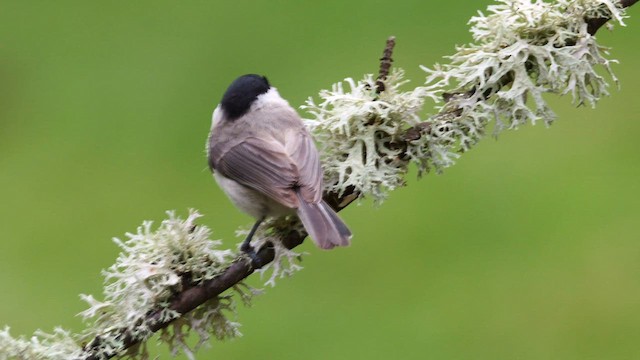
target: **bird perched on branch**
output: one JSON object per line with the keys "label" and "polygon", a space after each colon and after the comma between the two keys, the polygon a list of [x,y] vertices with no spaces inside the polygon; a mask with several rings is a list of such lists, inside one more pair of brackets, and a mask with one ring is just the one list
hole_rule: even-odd
{"label": "bird perched on branch", "polygon": [[252,237],[265,218],[296,214],[317,246],[323,249],[349,245],[352,234],[333,209],[322,199],[323,189],[323,173],[315,144],[296,111],[279,94],[276,88],[272,87],[265,76],[251,74],[241,76],[231,83],[213,113],[211,129],[207,145],[208,163],[217,182],[236,207],[255,218],[256,222],[241,246],[242,250],[254,259],[256,254],[250,243]]}

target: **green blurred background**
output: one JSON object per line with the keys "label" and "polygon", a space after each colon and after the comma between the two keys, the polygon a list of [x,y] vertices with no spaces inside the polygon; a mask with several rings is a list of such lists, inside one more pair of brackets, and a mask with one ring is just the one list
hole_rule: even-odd
{"label": "green blurred background", "polygon": [[[231,247],[236,227],[248,225],[252,220],[234,209],[215,184],[206,166],[204,149],[211,113],[229,82],[242,73],[265,73],[293,106],[342,79],[376,71],[386,36],[398,36],[394,65],[403,67],[416,85],[425,78],[417,66],[438,63],[458,45],[470,41],[466,21],[490,1],[411,1],[102,1],[12,1],[0,2],[0,326],[11,325],[13,335],[29,335],[38,328],[48,331],[57,325],[77,331],[83,328],[76,314],[85,308],[77,294],[102,292],[100,270],[112,264],[119,251],[110,239],[135,229],[144,219],[163,220],[165,210],[197,208],[206,216],[201,220]],[[638,150],[640,73],[640,9],[632,8],[627,27],[597,34],[621,63],[614,66],[622,87],[601,101],[597,109],[571,107],[570,98],[550,98],[559,119],[549,130],[540,125],[502,134],[498,142],[488,138],[441,176],[432,174],[392,194],[383,206],[375,209],[369,201],[349,208],[342,214],[355,234],[352,247],[324,253],[306,242],[305,269],[254,300],[254,306],[237,311],[244,337],[200,351],[198,359],[640,359],[640,154]],[[164,359],[168,352],[153,350]]]}

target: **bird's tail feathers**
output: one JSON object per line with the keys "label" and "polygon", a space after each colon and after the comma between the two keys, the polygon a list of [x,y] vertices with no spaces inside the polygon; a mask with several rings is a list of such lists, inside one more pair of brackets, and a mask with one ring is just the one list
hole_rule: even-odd
{"label": "bird's tail feathers", "polygon": [[298,192],[299,205],[297,213],[307,231],[316,245],[323,249],[330,249],[336,246],[347,246],[350,244],[351,232],[343,221],[339,217],[335,211],[324,201],[317,203],[310,203],[304,200]]}

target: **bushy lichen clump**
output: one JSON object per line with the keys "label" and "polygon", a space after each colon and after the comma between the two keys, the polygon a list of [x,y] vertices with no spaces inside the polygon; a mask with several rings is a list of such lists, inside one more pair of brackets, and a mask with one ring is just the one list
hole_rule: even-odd
{"label": "bushy lichen clump", "polygon": [[[256,271],[264,278],[268,273],[270,277],[265,281],[265,285],[274,287],[277,279],[290,276],[304,267],[297,263],[303,254],[292,249],[288,249],[284,244],[284,237],[292,232],[296,232],[300,233],[304,232],[304,228],[299,220],[294,216],[288,216],[283,218],[271,218],[266,220],[256,233],[252,242],[252,246],[259,249],[266,245],[273,247],[274,251],[274,257],[273,261]],[[248,234],[248,231],[242,231],[237,234],[243,238]]]}
{"label": "bushy lichen clump", "polygon": [[[211,230],[205,226],[194,224],[200,215],[193,210],[185,220],[176,217],[172,211],[155,231],[151,222],[145,222],[135,233],[127,233],[127,240],[113,239],[122,250],[114,265],[102,272],[105,278],[104,299],[99,301],[90,295],[80,295],[89,304],[89,308],[80,314],[88,325],[87,331],[76,335],[57,328],[52,335],[38,331],[31,339],[10,337],[8,328],[0,332],[0,360],[11,359],[33,359],[62,360],[83,358],[83,350],[80,344],[89,344],[96,359],[105,358],[122,353],[124,345],[122,337],[123,332],[135,339],[143,341],[153,334],[149,328],[155,323],[176,319],[171,325],[163,330],[160,337],[170,348],[173,353],[182,352],[193,359],[193,349],[205,343],[212,336],[222,339],[239,335],[238,324],[229,320],[227,314],[233,314],[235,302],[230,294],[214,298],[187,314],[179,314],[169,308],[171,297],[188,286],[192,286],[213,278],[229,266],[237,254],[229,250],[219,249],[221,241],[211,239]],[[148,356],[145,344],[126,350],[131,357],[141,358]],[[235,288],[245,302],[249,300],[254,290],[239,284]],[[194,347],[187,344],[187,337],[192,332],[199,335],[200,340]],[[151,313],[157,314],[152,320],[148,319]]]}
{"label": "bushy lichen clump", "polygon": [[[80,314],[87,320],[92,321],[97,329],[125,329],[137,339],[145,339],[151,335],[147,321],[147,316],[151,311],[160,312],[155,321],[164,322],[177,318],[182,315],[169,309],[168,305],[172,295],[182,290],[184,286],[198,284],[205,280],[212,279],[227,267],[236,256],[233,251],[217,249],[222,243],[217,240],[210,240],[211,232],[206,226],[195,226],[195,220],[201,216],[193,210],[186,220],[178,219],[173,212],[168,212],[169,218],[161,223],[158,229],[152,231],[152,222],[146,222],[133,234],[128,232],[126,241],[115,239],[116,243],[122,250],[115,264],[103,272],[105,277],[104,300],[99,302],[91,296],[81,296],[91,307]],[[197,329],[204,326],[206,330],[225,329],[218,337],[234,336],[238,333],[235,324],[229,321],[220,313],[224,309],[232,309],[233,305],[228,299],[215,299],[198,312],[191,313],[173,327],[174,335],[164,337],[173,341],[172,346],[175,350],[180,348],[189,350],[184,341],[183,328],[192,328]],[[101,343],[112,342],[109,346],[101,346],[106,349],[119,347],[123,345],[119,338],[101,335]],[[201,321],[194,314],[199,314],[205,319],[216,321]],[[206,335],[209,331],[196,331]]]}
{"label": "bushy lichen clump", "polygon": [[452,113],[459,113],[455,122],[461,125],[460,143],[465,150],[475,143],[484,132],[484,127],[492,120],[496,120],[495,133],[541,120],[549,125],[556,117],[542,96],[546,93],[571,94],[576,105],[587,103],[593,106],[602,96],[607,95],[608,82],[597,73],[596,67],[600,65],[617,81],[610,68],[611,60],[605,59],[606,50],[597,44],[594,37],[587,32],[587,23],[583,20],[589,16],[604,16],[622,20],[621,11],[609,0],[558,1],[552,4],[540,1],[520,0],[501,0],[499,4],[488,7],[490,14],[486,16],[481,13],[470,20],[472,33],[475,43],[459,47],[456,54],[448,58],[452,61],[444,66],[436,65],[433,69],[423,68],[428,74],[427,82],[431,90],[444,90],[453,83],[452,96],[439,110],[436,120],[445,118]]}
{"label": "bushy lichen clump", "polygon": [[31,338],[16,338],[12,337],[7,326],[0,333],[0,360],[69,360],[81,358],[82,350],[77,341],[77,337],[66,331],[60,328],[56,328],[52,334],[45,333],[37,330]]}
{"label": "bushy lichen clump", "polygon": [[387,190],[391,190],[403,184],[402,176],[407,172],[405,164],[400,158],[401,150],[393,148],[393,144],[400,142],[406,128],[420,123],[419,112],[423,106],[425,97],[429,95],[422,86],[409,91],[401,91],[400,87],[406,83],[403,79],[404,71],[394,70],[385,82],[385,91],[378,93],[376,89],[376,80],[371,74],[357,82],[350,78],[345,80],[348,89],[341,83],[334,84],[331,90],[324,90],[320,92],[321,103],[316,104],[313,98],[309,98],[304,108],[315,117],[306,121],[307,125],[315,135],[320,145],[328,190],[341,193],[351,186],[363,194],[370,194],[377,200],[383,199]]}
{"label": "bushy lichen clump", "polygon": [[[307,122],[322,145],[328,190],[343,192],[352,189],[361,196],[371,195],[375,200],[382,200],[387,192],[402,184],[410,159],[417,164],[420,173],[434,168],[439,171],[453,164],[461,151],[466,151],[483,136],[489,123],[495,119],[494,134],[540,120],[550,125],[555,116],[543,98],[544,93],[571,94],[576,105],[592,104],[607,93],[607,82],[595,69],[600,65],[617,81],[610,69],[611,60],[605,58],[606,52],[587,31],[586,18],[601,17],[612,18],[623,24],[624,13],[613,0],[561,0],[551,3],[538,0],[502,0],[489,7],[487,16],[481,13],[470,20],[474,43],[457,48],[457,53],[449,57],[450,64],[422,67],[428,74],[426,84],[409,91],[400,91],[402,73],[398,71],[387,79],[387,91],[377,95],[372,76],[356,82],[348,78],[349,90],[345,90],[342,83],[335,84],[331,91],[320,91],[320,103],[310,98],[304,108],[313,116]],[[436,115],[421,117],[420,112],[426,98],[446,100],[438,106]],[[417,138],[402,139],[403,132],[419,123],[422,134]],[[407,140],[403,146],[398,146],[397,141]]]}

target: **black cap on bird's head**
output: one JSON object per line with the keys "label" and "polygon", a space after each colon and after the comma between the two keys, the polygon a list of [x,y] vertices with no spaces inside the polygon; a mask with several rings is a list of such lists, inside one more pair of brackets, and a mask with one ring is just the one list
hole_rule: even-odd
{"label": "black cap on bird's head", "polygon": [[270,85],[266,77],[254,74],[247,74],[240,77],[233,81],[224,94],[220,103],[221,108],[224,112],[227,119],[232,120],[239,118],[247,112],[256,98],[260,95],[265,93],[270,89]]}

